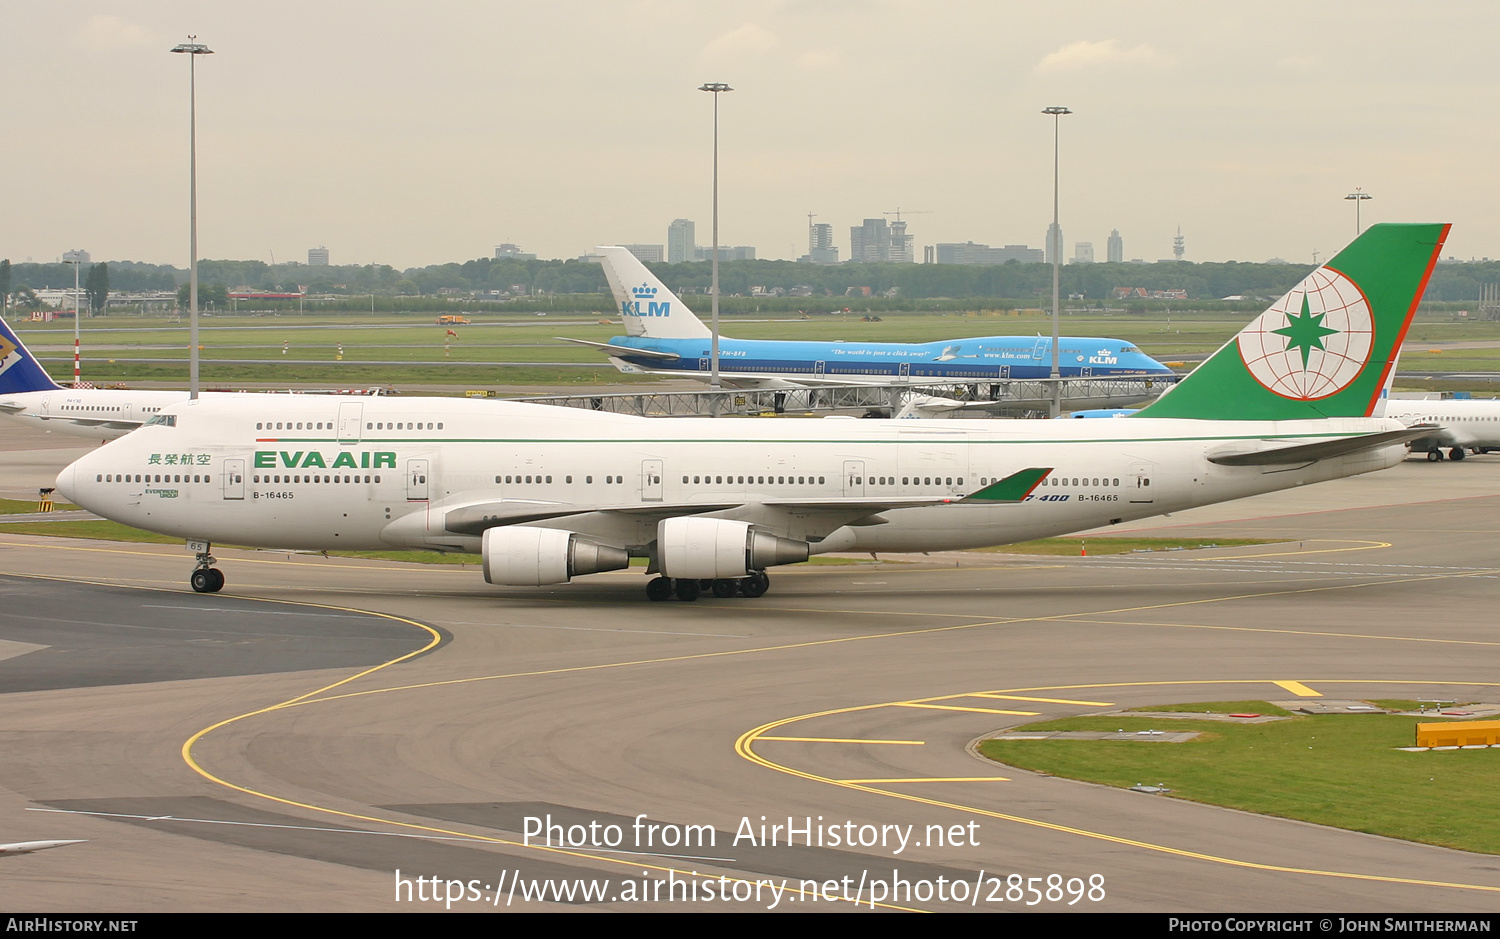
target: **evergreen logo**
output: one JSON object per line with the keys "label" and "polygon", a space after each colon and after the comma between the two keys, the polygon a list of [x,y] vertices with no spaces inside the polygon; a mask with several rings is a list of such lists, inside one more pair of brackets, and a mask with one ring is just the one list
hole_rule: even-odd
{"label": "evergreen logo", "polygon": [[1317,269],[1246,328],[1237,338],[1239,353],[1248,371],[1263,386],[1277,395],[1298,400],[1321,399],[1340,392],[1354,381],[1368,361],[1373,347],[1374,327],[1370,305],[1357,285],[1342,273],[1325,266]]}

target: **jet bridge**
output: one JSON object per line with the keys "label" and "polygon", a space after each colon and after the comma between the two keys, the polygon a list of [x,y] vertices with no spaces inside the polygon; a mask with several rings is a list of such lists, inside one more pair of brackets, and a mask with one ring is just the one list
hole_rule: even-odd
{"label": "jet bridge", "polygon": [[1142,377],[1114,377],[1106,378],[1021,379],[958,383],[856,384],[753,389],[633,391],[624,393],[527,397],[516,399],[525,402],[650,417],[757,416],[848,413],[871,417],[911,416],[976,418],[1045,416],[1050,410],[1054,384],[1060,385],[1060,398],[1064,411],[1137,406],[1160,395],[1174,381]]}

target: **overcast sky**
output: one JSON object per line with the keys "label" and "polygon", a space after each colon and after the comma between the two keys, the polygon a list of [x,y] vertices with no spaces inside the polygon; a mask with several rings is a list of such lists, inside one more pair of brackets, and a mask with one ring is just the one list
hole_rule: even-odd
{"label": "overcast sky", "polygon": [[326,244],[335,263],[385,263],[405,267],[487,256],[503,241],[547,257],[573,257],[604,243],[663,243],[672,218],[694,218],[701,244],[710,241],[711,97],[696,86],[724,80],[736,90],[721,97],[721,243],[754,245],[765,258],[806,253],[808,212],[833,225],[841,257],[848,257],[850,225],[901,207],[917,246],[953,241],[1042,246],[1051,215],[1052,121],[1039,110],[1061,104],[1076,112],[1062,119],[1062,224],[1067,245],[1091,240],[1100,259],[1111,228],[1122,231],[1127,258],[1163,259],[1180,224],[1191,260],[1324,259],[1354,235],[1353,189],[1368,190],[1364,221],[1453,221],[1449,255],[1500,257],[1499,5],[1479,0],[1428,5],[1362,0],[1237,3],[1105,2],[1036,3],[803,0],[709,4],[684,0],[412,3],[335,0],[217,4],[167,1],[0,3],[4,184],[0,207],[0,258],[44,261],[81,247],[95,257],[187,265],[187,57],[167,52],[193,32],[216,53],[197,60],[201,256],[305,261],[307,248]]}

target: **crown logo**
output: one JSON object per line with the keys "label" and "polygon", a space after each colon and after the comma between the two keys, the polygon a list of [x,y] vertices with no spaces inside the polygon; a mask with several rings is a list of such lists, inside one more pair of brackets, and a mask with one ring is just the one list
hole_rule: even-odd
{"label": "crown logo", "polygon": [[654,298],[657,292],[656,288],[644,283],[641,286],[632,288],[632,292],[635,297],[646,299]]}

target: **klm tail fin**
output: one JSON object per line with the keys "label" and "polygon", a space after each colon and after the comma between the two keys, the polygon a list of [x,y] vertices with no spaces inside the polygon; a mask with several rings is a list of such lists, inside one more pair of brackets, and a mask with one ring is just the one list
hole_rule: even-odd
{"label": "klm tail fin", "polygon": [[1183,380],[1131,418],[1171,418],[1275,420],[1370,416],[1394,371],[1398,352],[1450,228],[1445,224],[1380,224],[1374,225],[1291,290]]}
{"label": "klm tail fin", "polygon": [[6,322],[0,319],[0,394],[8,394],[38,391],[57,390],[61,387],[49,377]]}
{"label": "klm tail fin", "polygon": [[597,247],[595,251],[603,257],[603,269],[630,336],[664,339],[709,338],[710,331],[679,298],[663,285],[628,249],[621,247]]}

